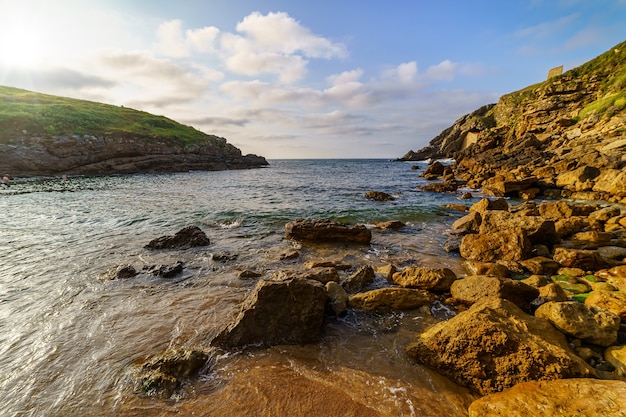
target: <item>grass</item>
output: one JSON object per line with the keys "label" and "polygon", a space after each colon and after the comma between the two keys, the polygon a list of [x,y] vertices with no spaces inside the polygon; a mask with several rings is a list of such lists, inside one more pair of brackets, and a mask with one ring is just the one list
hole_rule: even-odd
{"label": "grass", "polygon": [[47,138],[55,136],[78,135],[86,135],[131,138],[149,140],[158,140],[187,145],[198,145],[212,142],[217,145],[225,143],[222,139],[199,131],[190,126],[183,125],[165,117],[124,107],[48,95],[10,87],[0,86],[0,143],[11,143],[15,138],[30,137],[42,137]]}

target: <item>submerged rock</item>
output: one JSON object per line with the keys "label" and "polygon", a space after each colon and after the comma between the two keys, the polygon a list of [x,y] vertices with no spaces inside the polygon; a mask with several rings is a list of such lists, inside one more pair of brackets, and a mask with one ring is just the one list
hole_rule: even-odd
{"label": "submerged rock", "polygon": [[323,219],[299,219],[287,223],[285,227],[285,232],[286,238],[299,241],[312,242],[335,242],[365,244],[369,244],[371,240],[371,231],[363,225],[349,226]]}
{"label": "submerged rock", "polygon": [[626,382],[585,378],[575,378],[552,381],[523,382],[504,392],[488,395],[473,402],[468,409],[469,417],[523,417],[546,416],[626,417],[626,410],[622,406],[623,400],[626,396]]}
{"label": "submerged rock", "polygon": [[186,249],[194,247],[209,246],[210,241],[206,234],[202,230],[196,226],[189,226],[180,230],[173,236],[163,236],[155,239],[149,242],[146,248],[151,249]]}
{"label": "submerged rock", "polygon": [[449,320],[435,325],[419,335],[417,341],[408,345],[406,351],[411,358],[436,370],[458,383],[482,395],[486,395],[508,389],[521,382],[539,380],[594,376],[596,372],[572,352],[564,335],[553,327],[547,320],[530,316],[509,301],[496,298],[489,298],[473,305],[469,310],[461,313]]}
{"label": "submerged rock", "polygon": [[392,201],[396,199],[391,195],[387,193],[379,191],[369,191],[365,193],[365,197],[372,200],[379,201]]}
{"label": "submerged rock", "polygon": [[259,281],[251,294],[247,297],[242,306],[239,314],[233,322],[220,332],[212,342],[212,345],[224,348],[231,348],[255,345],[264,347],[282,344],[301,344],[314,342],[319,339],[322,326],[327,295],[324,285],[316,281],[301,279],[290,279],[283,281]]}
{"label": "submerged rock", "polygon": [[197,373],[204,367],[208,365],[210,356],[207,352],[196,350],[178,350],[171,352],[167,352],[152,359],[139,368],[135,377],[137,388],[144,393],[161,398],[169,398],[178,389],[185,380]]}

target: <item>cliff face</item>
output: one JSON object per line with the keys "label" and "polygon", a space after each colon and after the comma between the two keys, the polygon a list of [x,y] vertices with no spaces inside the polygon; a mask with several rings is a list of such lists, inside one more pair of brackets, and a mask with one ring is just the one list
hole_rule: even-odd
{"label": "cliff face", "polygon": [[[508,180],[520,180],[524,178],[537,178],[534,185],[543,191],[553,188],[574,192],[594,192],[620,198],[626,197],[626,176],[619,176],[626,166],[626,42],[623,42],[597,58],[563,74],[513,93],[501,97],[497,104],[485,106],[461,118],[431,141],[429,145],[417,152],[410,152],[401,159],[408,160],[420,160],[430,158],[456,158],[456,172],[473,186],[481,187],[495,181],[494,177],[502,177]],[[565,184],[563,175],[584,169],[591,173],[590,178],[571,180],[572,184]],[[613,170],[614,184],[607,188],[604,179]]]}
{"label": "cliff face", "polygon": [[152,138],[148,139],[137,137],[104,137],[71,135],[48,138],[34,137],[23,137],[14,139],[11,144],[0,144],[0,172],[19,177],[50,176],[66,174],[71,175],[102,175],[136,173],[169,172],[181,172],[191,170],[216,170],[252,168],[268,165],[265,158],[254,155],[243,156],[240,150],[225,141],[210,140],[194,145],[185,145],[171,141]]}
{"label": "cliff face", "polygon": [[240,150],[227,143],[226,139],[207,134],[167,118],[123,107],[42,94],[0,85],[0,173],[16,177],[49,176],[65,174],[100,175],[131,173],[235,169],[259,167],[268,164],[264,158],[254,155],[243,156]]}

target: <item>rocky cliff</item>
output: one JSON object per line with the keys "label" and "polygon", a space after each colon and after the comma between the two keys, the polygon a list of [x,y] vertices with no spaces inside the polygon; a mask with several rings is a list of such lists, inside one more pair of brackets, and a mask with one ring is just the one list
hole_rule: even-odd
{"label": "rocky cliff", "polygon": [[268,165],[264,157],[253,155],[243,155],[239,149],[227,143],[226,139],[207,134],[164,117],[116,106],[40,94],[8,87],[0,87],[0,173],[16,177],[51,176],[66,174],[71,175],[101,175],[154,172],[179,172],[191,170],[215,170],[253,168]]}
{"label": "rocky cliff", "polygon": [[[584,198],[601,198],[619,201],[626,198],[626,45],[624,41],[596,58],[561,75],[501,97],[497,104],[487,105],[461,118],[431,141],[428,146],[416,152],[411,151],[399,160],[421,160],[431,158],[455,158],[455,173],[474,188],[482,188],[496,195],[509,193],[503,185],[502,181],[525,182],[527,188],[534,188],[539,192]],[[519,187],[512,192],[520,192]]]}

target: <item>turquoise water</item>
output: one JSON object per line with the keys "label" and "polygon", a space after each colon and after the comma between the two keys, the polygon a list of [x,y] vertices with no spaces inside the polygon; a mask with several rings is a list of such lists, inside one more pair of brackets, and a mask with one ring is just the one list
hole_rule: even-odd
{"label": "turquoise water", "polygon": [[[267,276],[280,269],[299,268],[304,261],[321,258],[347,262],[353,265],[415,264],[449,267],[460,273],[459,260],[443,251],[447,228],[461,214],[441,209],[444,204],[460,202],[457,195],[427,193],[415,189],[424,182],[409,164],[380,160],[274,160],[268,168],[254,170],[118,176],[90,178],[15,180],[9,188],[0,189],[1,234],[0,239],[0,380],[1,416],[117,415],[122,408],[145,409],[147,415],[161,409],[162,403],[138,398],[129,387],[129,370],[134,363],[173,346],[207,346],[215,332],[229,320],[253,283],[240,281],[236,274],[243,269],[253,269]],[[373,228],[373,242],[369,247],[302,247],[283,238],[285,222],[311,216],[371,226],[379,221],[400,220],[408,225],[399,232],[384,232]],[[212,241],[210,247],[185,251],[149,251],[143,248],[152,238],[173,233],[190,223],[201,227]],[[125,281],[109,281],[106,276],[119,265],[132,264],[138,269],[145,265],[166,264],[181,260],[186,263],[185,273],[171,281],[144,275]],[[347,335],[370,325],[355,317],[336,330],[338,343],[345,343]],[[390,336],[374,345],[374,353],[393,348],[398,358],[403,358],[402,347]],[[397,198],[391,202],[374,202],[363,197],[368,190],[386,191]],[[281,252],[300,248],[301,257],[298,261],[280,262]],[[414,329],[415,316],[401,316],[407,323],[407,336]],[[216,253],[229,253],[233,261],[221,262],[213,259]],[[316,358],[326,367],[335,366],[324,359]],[[356,357],[346,357],[345,361],[359,363]],[[321,343],[319,355],[327,346]],[[306,366],[296,360],[296,367]]]}

